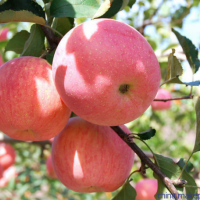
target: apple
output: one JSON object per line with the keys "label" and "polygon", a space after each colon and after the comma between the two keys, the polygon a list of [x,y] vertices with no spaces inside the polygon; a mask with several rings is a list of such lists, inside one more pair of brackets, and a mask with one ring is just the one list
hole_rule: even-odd
{"label": "apple", "polygon": [[52,68],[54,81],[58,92],[65,103],[75,114],[88,121],[95,124],[109,126],[113,126],[127,123],[139,117],[150,105],[155,97],[159,87],[160,81],[160,68],[156,57],[151,47],[144,37],[136,30],[127,24],[111,19],[95,19],[83,23],[72,29],[63,37],[58,46],[54,55]]}
{"label": "apple", "polygon": [[[128,177],[132,168],[135,154],[132,150],[110,127],[97,125],[90,123],[79,117],[74,117],[69,119],[69,121],[66,126],[54,139],[51,153],[54,170],[59,180],[68,188],[77,192],[85,192],[89,193],[94,192],[110,192],[115,190],[123,184]],[[123,125],[120,126],[125,132],[130,133],[129,129]]]}
{"label": "apple", "polygon": [[6,143],[0,143],[0,166],[1,164],[4,170],[5,170],[15,163],[15,159],[16,155],[15,150],[10,144]]}
{"label": "apple", "polygon": [[17,176],[17,174],[15,166],[10,166],[10,167],[5,170],[4,169],[3,176],[0,180],[0,187],[6,187],[8,183],[11,179],[12,178],[16,178]]}
{"label": "apple", "polygon": [[7,39],[7,34],[9,30],[8,28],[3,28],[5,29],[0,30],[0,41],[8,40]]}
{"label": "apple", "polygon": [[35,141],[47,140],[58,134],[65,126],[70,116],[71,111],[69,109],[63,102],[58,94],[53,81],[52,74],[51,65],[49,65],[47,61],[41,58],[26,56],[28,57],[22,57],[16,58],[5,63],[0,68],[0,130],[12,138],[20,140],[28,141],[26,140]]}
{"label": "apple", "polygon": [[46,168],[48,176],[52,178],[57,178],[57,177],[53,168],[51,156],[49,156],[46,161]]}
{"label": "apple", "polygon": [[2,58],[0,54],[0,66],[4,64],[2,63],[4,63]]}
{"label": "apple", "polygon": [[153,196],[156,194],[158,187],[158,185],[157,180],[153,179],[143,179],[138,182],[137,183],[135,187],[135,189],[137,193],[136,200],[155,200],[157,199]]}
{"label": "apple", "polygon": [[[170,108],[171,106],[171,101],[165,101],[167,102],[161,101],[153,101],[151,105],[153,111],[154,110],[166,110]],[[162,88],[161,87],[158,91],[156,96],[155,99],[167,99],[172,98],[170,92],[167,90]]]}

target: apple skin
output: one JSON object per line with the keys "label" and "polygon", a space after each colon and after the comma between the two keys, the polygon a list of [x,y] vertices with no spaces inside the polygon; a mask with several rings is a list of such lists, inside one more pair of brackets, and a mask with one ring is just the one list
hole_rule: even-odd
{"label": "apple skin", "polygon": [[153,196],[156,194],[158,187],[158,185],[157,180],[153,179],[143,179],[138,182],[137,183],[135,187],[135,189],[137,193],[136,200],[155,200],[157,199]]}
{"label": "apple skin", "polygon": [[1,55],[0,56],[0,66],[4,64],[2,63],[4,63]]}
{"label": "apple skin", "polygon": [[51,67],[46,60],[39,58],[27,56],[28,57],[22,57],[16,58],[5,63],[0,68],[0,130],[12,138],[20,140],[28,141],[26,140],[35,141],[47,140],[58,134],[65,126],[70,116],[71,111],[68,108],[62,101],[55,87],[52,77],[52,72]]}
{"label": "apple skin", "polygon": [[7,39],[7,34],[9,30],[8,28],[3,28],[5,29],[0,30],[0,41],[8,40]]}
{"label": "apple skin", "polygon": [[[159,101],[153,101],[151,105],[153,111],[154,110],[165,110],[170,109],[171,105],[171,101],[165,101],[167,102]],[[158,92],[155,98],[156,99],[167,99],[172,98],[170,92],[168,90],[161,88],[158,91]]]}
{"label": "apple skin", "polygon": [[17,174],[15,166],[10,166],[10,167],[5,170],[4,169],[3,176],[0,180],[0,187],[6,187],[11,178],[16,177],[17,177]]}
{"label": "apple skin", "polygon": [[52,178],[56,179],[57,177],[54,170],[52,163],[52,161],[51,156],[49,156],[46,161],[46,168],[48,176]]}
{"label": "apple skin", "polygon": [[2,166],[4,170],[5,170],[15,163],[15,159],[16,155],[15,150],[10,144],[6,143],[0,143],[0,163]]}
{"label": "apple skin", "polygon": [[160,68],[156,57],[151,47],[143,36],[136,30],[127,24],[111,19],[95,19],[83,23],[69,31],[62,39],[57,48],[54,56],[52,68],[54,81],[59,94],[65,103],[75,114],[88,121],[95,124],[107,126],[113,126],[127,123],[139,117],[150,105],[155,97],[159,87],[160,81]]}
{"label": "apple skin", "polygon": [[[51,153],[53,166],[58,179],[68,188],[77,192],[85,192],[89,193],[94,192],[110,192],[115,190],[121,186],[128,177],[131,171],[134,161],[134,156],[135,154],[129,146],[109,127],[96,125],[86,121],[79,117],[74,117],[69,119],[69,121],[64,129],[54,139],[52,146],[52,151]],[[129,129],[123,125],[120,126],[125,132],[130,133]]]}

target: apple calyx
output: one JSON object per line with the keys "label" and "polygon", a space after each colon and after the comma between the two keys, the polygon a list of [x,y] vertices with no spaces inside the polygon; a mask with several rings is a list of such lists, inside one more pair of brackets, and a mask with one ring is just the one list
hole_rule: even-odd
{"label": "apple calyx", "polygon": [[130,87],[131,86],[127,84],[124,84],[120,85],[119,89],[120,93],[125,94],[123,93],[127,93]]}

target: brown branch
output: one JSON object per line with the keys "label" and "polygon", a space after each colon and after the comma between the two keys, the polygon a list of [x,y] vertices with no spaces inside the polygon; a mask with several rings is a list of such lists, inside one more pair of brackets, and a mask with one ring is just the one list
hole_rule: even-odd
{"label": "brown branch", "polygon": [[161,7],[163,4],[165,0],[163,0],[155,10],[149,18],[149,19],[144,21],[142,25],[138,28],[137,29],[143,36],[144,34],[144,30],[147,25],[149,25],[153,24],[152,18],[156,15],[158,11]]}
{"label": "brown branch", "polygon": [[154,101],[163,101],[164,102],[176,100],[190,99],[194,98],[193,97],[193,95],[187,95],[189,96],[179,97],[174,98],[162,99],[154,99]]}
{"label": "brown branch", "polygon": [[134,141],[130,139],[130,136],[126,133],[118,126],[111,126],[112,129],[117,133],[119,137],[125,141],[130,147],[139,157],[142,163],[146,164],[147,166],[153,170],[164,183],[172,194],[175,195],[176,200],[182,200],[182,199],[178,193],[178,192],[173,184],[173,182],[157,167],[144,153],[135,143]]}
{"label": "brown branch", "polygon": [[52,30],[45,26],[40,25],[40,26],[44,33],[50,46],[50,50],[49,48],[48,53],[50,53],[55,49],[56,49],[61,39],[61,37],[56,36]]}

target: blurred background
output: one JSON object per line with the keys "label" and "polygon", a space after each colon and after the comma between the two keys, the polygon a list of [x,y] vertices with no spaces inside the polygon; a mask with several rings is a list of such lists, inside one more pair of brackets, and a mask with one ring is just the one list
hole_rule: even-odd
{"label": "blurred background", "polygon": [[[175,48],[175,54],[183,66],[184,73],[180,79],[186,82],[194,80],[200,80],[200,71],[193,75],[182,49],[179,44],[174,34],[171,30],[172,27],[183,35],[189,38],[198,49],[200,48],[200,0],[137,0],[134,5],[134,0],[129,0],[128,5],[113,18],[124,22],[132,26],[136,29],[145,37],[152,47],[156,54],[160,64],[163,83],[166,76],[167,63],[169,54],[172,52],[171,48]],[[9,172],[10,176],[4,173],[4,182],[0,181],[0,199],[4,200],[34,200],[38,199],[53,200],[107,200],[112,198],[118,192],[108,193],[95,193],[87,194],[77,193],[69,190],[58,181],[51,170],[49,158],[51,150],[51,141],[46,141],[39,143],[17,142],[9,139],[0,133],[0,142],[7,142],[13,149],[11,158],[12,162],[7,169],[14,166],[13,173]],[[150,106],[142,116],[126,125],[133,133],[137,133],[145,131],[151,127],[156,129],[156,135],[147,142],[153,151],[171,157],[175,160],[182,158],[187,159],[190,155],[193,149],[196,133],[196,117],[193,100],[176,100],[163,109]],[[30,31],[31,23],[9,23],[5,24],[0,24],[0,64],[20,55],[12,51],[5,51],[5,47],[14,34],[22,30]],[[189,95],[191,87],[183,85],[171,84],[161,87],[168,91],[170,96],[161,96],[160,98],[180,97]],[[200,185],[200,154],[197,153],[192,156],[191,161],[195,167],[192,173],[199,187]],[[149,150],[142,142],[136,140],[137,145],[151,158],[151,154]],[[5,143],[0,143],[0,161],[5,153],[11,151],[6,149]],[[132,184],[134,184],[145,176],[138,173],[132,176]],[[140,168],[140,160],[136,157],[133,170]],[[74,25],[81,23],[89,19],[83,18],[77,18]],[[152,170],[148,169],[145,177],[153,178]],[[193,94],[199,94],[199,87],[194,87]],[[44,1],[36,1],[44,8]]]}

